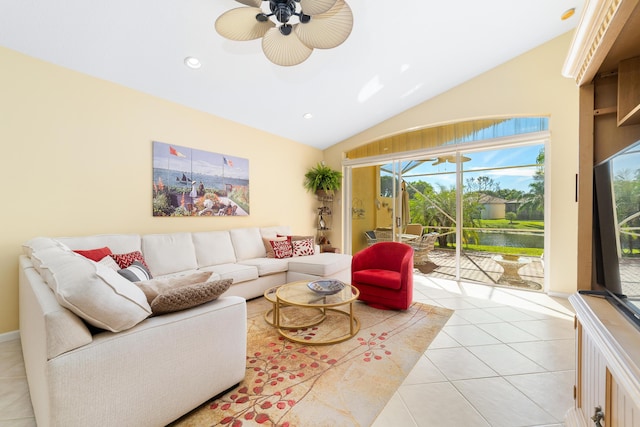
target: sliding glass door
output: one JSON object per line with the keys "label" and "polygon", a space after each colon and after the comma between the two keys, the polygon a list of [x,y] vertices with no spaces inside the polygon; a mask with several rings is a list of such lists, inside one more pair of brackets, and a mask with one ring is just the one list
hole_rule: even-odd
{"label": "sliding glass door", "polygon": [[350,175],[352,213],[350,227],[352,253],[376,242],[390,240],[411,244],[417,252],[422,250],[421,257],[413,259],[419,271],[429,276],[540,290],[544,284],[544,272],[542,260],[544,249],[544,139],[531,142],[485,146],[478,144],[463,151],[440,151],[435,154],[426,153],[409,158],[391,159],[372,164],[354,165],[348,168]]}

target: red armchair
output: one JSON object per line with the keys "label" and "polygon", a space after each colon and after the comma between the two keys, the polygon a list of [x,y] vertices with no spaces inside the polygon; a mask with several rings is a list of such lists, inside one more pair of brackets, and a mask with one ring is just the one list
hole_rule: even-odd
{"label": "red armchair", "polygon": [[353,255],[351,270],[352,285],[360,291],[359,299],[374,307],[384,309],[396,309],[405,310],[411,305],[413,297],[413,248],[407,244],[396,242],[379,242]]}

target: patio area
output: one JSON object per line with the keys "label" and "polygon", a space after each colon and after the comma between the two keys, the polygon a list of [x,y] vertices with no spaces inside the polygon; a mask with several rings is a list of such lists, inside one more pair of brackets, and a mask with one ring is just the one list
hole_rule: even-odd
{"label": "patio area", "polygon": [[[486,252],[463,251],[460,268],[460,280],[498,286],[502,286],[541,291],[544,285],[544,271],[542,261],[539,257],[521,257],[521,262],[503,260],[499,254]],[[430,266],[434,269],[427,273],[423,270],[429,277],[449,279],[455,279],[456,271],[456,265],[455,250],[439,249],[437,248],[429,252],[429,258],[434,265]],[[517,272],[515,277],[513,271]]]}

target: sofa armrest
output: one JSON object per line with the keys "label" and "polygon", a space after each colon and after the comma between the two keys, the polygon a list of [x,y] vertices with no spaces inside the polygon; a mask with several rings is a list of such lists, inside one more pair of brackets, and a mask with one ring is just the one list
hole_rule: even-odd
{"label": "sofa armrest", "polygon": [[20,256],[19,285],[19,302],[20,332],[23,346],[32,346],[43,345],[42,349],[36,351],[42,357],[43,361],[53,358],[63,353],[85,345],[92,341],[92,335],[84,322],[77,316],[69,310],[59,305],[54,294],[38,273],[31,265],[31,261],[25,256]]}
{"label": "sofa armrest", "polygon": [[246,302],[242,297],[229,296],[186,310],[149,318],[130,329],[118,333],[106,332],[96,334],[91,344],[66,353],[48,362],[47,372],[49,397],[51,402],[51,425],[70,426],[102,425],[107,426],[137,425],[165,425],[244,379],[246,368],[246,341],[247,337]]}

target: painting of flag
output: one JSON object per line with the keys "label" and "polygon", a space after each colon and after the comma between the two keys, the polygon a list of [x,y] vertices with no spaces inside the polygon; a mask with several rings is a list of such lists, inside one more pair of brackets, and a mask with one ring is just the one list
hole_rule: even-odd
{"label": "painting of flag", "polygon": [[175,217],[194,216],[249,216],[249,163],[248,159],[190,148],[162,142],[153,141],[152,153],[153,173],[153,201],[152,206],[153,216]]}

